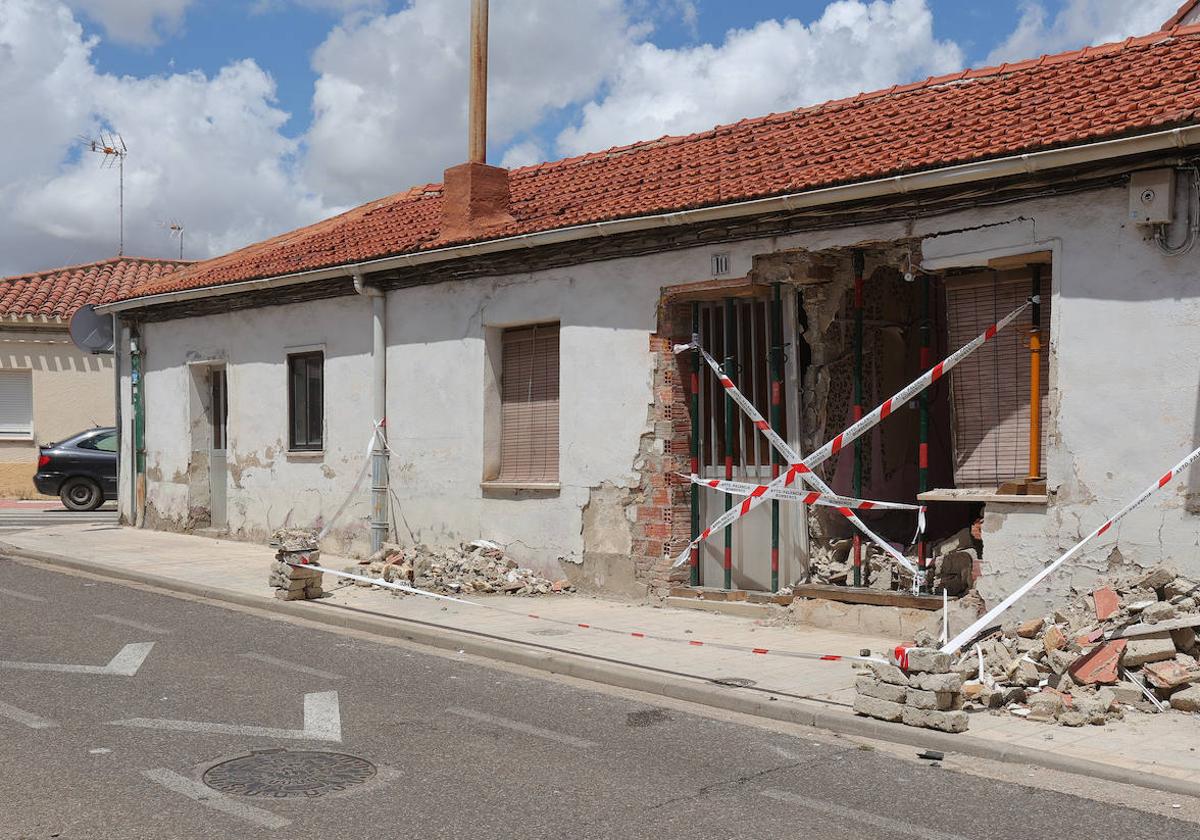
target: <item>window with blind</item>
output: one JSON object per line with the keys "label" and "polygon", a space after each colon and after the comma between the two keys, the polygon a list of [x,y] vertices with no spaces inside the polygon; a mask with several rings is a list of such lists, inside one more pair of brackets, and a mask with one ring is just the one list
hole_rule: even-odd
{"label": "window with blind", "polygon": [[554,323],[505,329],[502,334],[500,430],[500,467],[496,482],[524,484],[557,483],[559,479],[559,325]]}
{"label": "window with blind", "polygon": [[0,435],[12,435],[29,436],[33,433],[32,414],[32,371],[0,371]]}
{"label": "window with blind", "polygon": [[[958,365],[951,374],[955,484],[961,488],[995,488],[1005,481],[1026,477],[1029,469],[1030,394],[1030,356],[1028,346],[1031,313],[1027,311],[1014,323]],[[1031,294],[1031,277],[1028,271],[1000,272],[991,271],[969,276],[946,278],[947,318],[950,348],[959,348],[1024,302]],[[1047,440],[1049,360],[1051,309],[1050,271],[1045,270],[1041,282],[1041,428],[1043,453]]]}

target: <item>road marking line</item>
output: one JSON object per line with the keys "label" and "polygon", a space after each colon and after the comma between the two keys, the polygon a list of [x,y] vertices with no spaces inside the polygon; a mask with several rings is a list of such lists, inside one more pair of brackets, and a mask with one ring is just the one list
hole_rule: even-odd
{"label": "road marking line", "polygon": [[318,677],[323,679],[334,680],[343,679],[342,675],[290,662],[267,655],[253,652],[237,654],[241,657],[259,661],[279,667]]}
{"label": "road marking line", "polygon": [[94,617],[112,623],[122,625],[154,634],[169,634],[169,630],[108,614],[95,614]]}
{"label": "road marking line", "polygon": [[0,702],[0,716],[22,724],[33,729],[44,729],[58,726],[55,722],[25,711],[13,706]]}
{"label": "road marking line", "polygon": [[596,742],[591,741],[486,713],[458,707],[452,707],[445,710],[450,714],[469,718],[480,722],[487,723],[542,738],[559,742],[582,749],[598,746]]}
{"label": "road marking line", "polygon": [[281,739],[340,742],[342,738],[339,702],[337,691],[304,694],[304,725],[302,729],[289,729],[231,724],[165,719],[134,718],[107,722],[112,725],[171,731],[254,736]]}
{"label": "road marking line", "polygon": [[101,675],[134,676],[138,671],[155,643],[146,642],[127,644],[104,666],[28,662],[0,660],[0,668],[24,670]]}
{"label": "road marking line", "polygon": [[924,840],[969,840],[961,835],[947,833],[909,823],[892,816],[883,816],[843,806],[823,800],[815,799],[776,789],[760,790],[760,795],[778,801],[801,805],[805,808],[865,824],[881,829],[888,833],[904,834]]}
{"label": "road marking line", "polygon": [[47,599],[41,596],[33,595],[3,588],[0,588],[0,593],[11,597],[32,602],[46,602]]}
{"label": "road marking line", "polygon": [[264,809],[234,800],[204,785],[165,768],[160,768],[143,771],[143,775],[160,785],[210,808],[266,828],[277,829],[290,825],[290,821]]}

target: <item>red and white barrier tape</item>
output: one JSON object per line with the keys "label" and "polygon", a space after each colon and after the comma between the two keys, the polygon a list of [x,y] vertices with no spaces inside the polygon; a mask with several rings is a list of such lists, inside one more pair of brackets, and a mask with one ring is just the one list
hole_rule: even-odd
{"label": "red and white barrier tape", "polygon": [[[773,490],[791,485],[797,476],[825,495],[836,495],[810,471],[890,415],[894,407],[904,405],[943,376],[964,359],[1010,324],[1033,302],[1032,297],[974,339],[946,358],[803,460],[776,434],[769,438],[774,445],[778,440],[787,449],[779,449],[789,463],[789,468],[767,486]],[[710,536],[748,513],[764,500],[765,496],[750,497],[715,519],[695,540],[691,541],[673,564],[677,567],[688,561],[691,549]],[[676,354],[693,348],[701,353],[711,367],[718,371],[722,384],[730,395],[748,414],[760,429],[765,422],[754,408],[740,393],[711,356],[694,343],[674,347]],[[915,575],[920,572],[893,547],[874,534],[854,515],[849,520],[875,543]]]}
{"label": "red and white barrier tape", "polygon": [[1082,539],[980,618],[943,646],[942,652],[956,653],[963,645],[982,630],[992,625],[996,619],[1039,583],[1061,566],[1064,562],[1076,554],[1090,541],[1108,531],[1114,524],[1177,476],[1200,457],[1200,448],[1197,448],[1126,505],[1120,511]]}
{"label": "red and white barrier tape", "polygon": [[449,596],[431,592],[407,585],[333,569],[314,564],[289,561],[288,565],[309,569],[336,576],[434,599],[466,605],[563,626],[640,639],[681,644],[691,647],[702,647],[735,652],[832,662],[843,661],[882,663],[887,661],[879,657],[817,653],[767,648],[754,648],[696,639],[686,639],[645,632],[615,629],[582,622],[575,622],[544,617],[535,613],[522,612],[453,596]]}
{"label": "red and white barrier tape", "polygon": [[783,488],[773,489],[766,485],[715,479],[708,479],[695,475],[677,474],[693,483],[732,495],[745,496],[765,496],[770,499],[776,499],[800,502],[805,505],[817,505],[852,510],[890,510],[921,511],[923,506],[903,503],[865,500],[839,496],[827,496],[815,491],[806,491]]}

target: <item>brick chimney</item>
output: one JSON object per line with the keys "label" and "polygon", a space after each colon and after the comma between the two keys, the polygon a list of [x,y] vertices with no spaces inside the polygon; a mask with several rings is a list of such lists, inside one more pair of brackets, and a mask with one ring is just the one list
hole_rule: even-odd
{"label": "brick chimney", "polygon": [[488,31],[488,0],[472,0],[470,101],[469,110],[469,161],[445,170],[444,183],[441,234],[444,239],[474,238],[487,234],[490,230],[511,222],[509,176],[508,169],[486,165]]}

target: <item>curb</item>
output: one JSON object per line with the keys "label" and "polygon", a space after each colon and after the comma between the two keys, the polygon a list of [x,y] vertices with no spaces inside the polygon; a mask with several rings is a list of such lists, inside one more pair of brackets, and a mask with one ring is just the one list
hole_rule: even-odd
{"label": "curb", "polygon": [[983,739],[896,725],[817,707],[814,701],[787,702],[709,683],[700,678],[527,642],[400,617],[384,616],[318,601],[284,601],[201,585],[137,571],[120,569],[0,542],[0,555],[27,560],[271,612],[446,650],[452,650],[556,674],[680,700],[738,713],[860,737],[1008,763],[1039,767],[1168,793],[1200,797],[1200,785],[1188,781]]}

